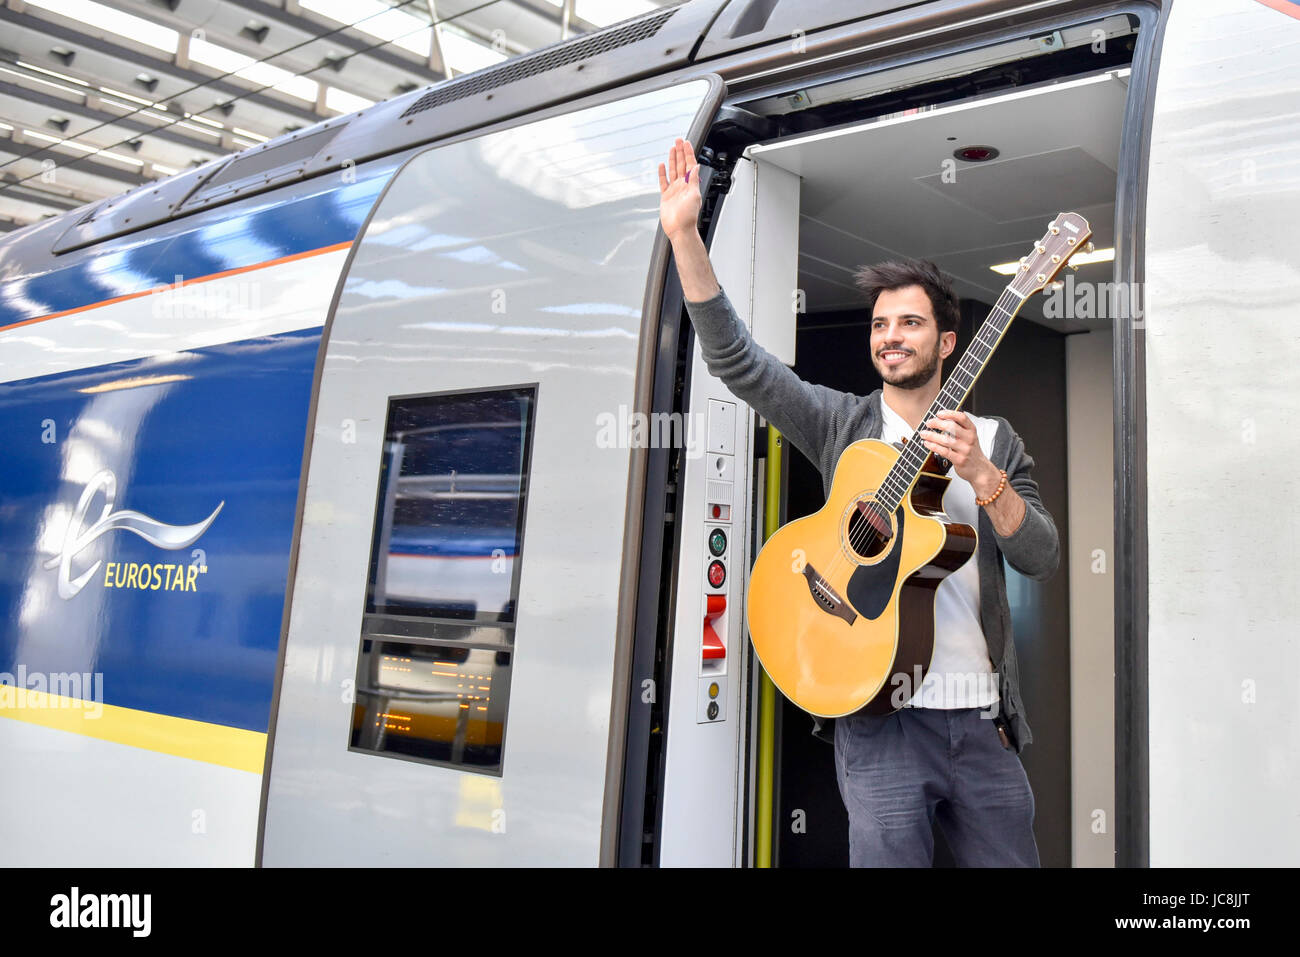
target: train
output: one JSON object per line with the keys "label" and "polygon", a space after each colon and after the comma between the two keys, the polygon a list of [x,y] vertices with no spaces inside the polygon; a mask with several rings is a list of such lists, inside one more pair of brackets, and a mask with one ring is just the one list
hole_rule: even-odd
{"label": "train", "polygon": [[1300,859],[1292,796],[1300,785],[1294,523],[1270,504],[1300,464],[1286,425],[1298,411],[1300,253],[1290,237],[1300,216],[1300,5],[1292,0],[884,0],[687,0],[301,130],[0,237],[0,848],[11,866],[824,866],[845,861],[845,823],[826,746],[764,677],[745,636],[748,569],[772,529],[820,504],[815,468],[707,369],[692,332],[658,212],[657,165],[680,136],[701,158],[702,229],[717,277],[758,342],[808,379],[862,394],[872,388],[863,310],[848,279],[855,265],[899,255],[929,257],[954,276],[967,332],[994,301],[1005,271],[1061,210],[1089,216],[1099,254],[1065,287],[1026,303],[970,406],[1016,423],[1062,537],[1062,571],[1045,583],[1007,572],[1024,710],[1035,737],[1022,756],[1037,798],[1036,833],[1044,864],[1085,867],[1279,865]]}

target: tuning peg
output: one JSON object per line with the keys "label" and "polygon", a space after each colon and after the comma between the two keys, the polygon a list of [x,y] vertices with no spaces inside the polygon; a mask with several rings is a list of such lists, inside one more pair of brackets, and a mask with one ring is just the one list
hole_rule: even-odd
{"label": "tuning peg", "polygon": [[1059,280],[1051,282],[1047,285],[1046,289],[1051,292],[1058,292],[1064,288],[1064,282]]}
{"label": "tuning peg", "polygon": [[1094,252],[1094,244],[1089,240],[1082,248],[1085,253],[1090,253]]}

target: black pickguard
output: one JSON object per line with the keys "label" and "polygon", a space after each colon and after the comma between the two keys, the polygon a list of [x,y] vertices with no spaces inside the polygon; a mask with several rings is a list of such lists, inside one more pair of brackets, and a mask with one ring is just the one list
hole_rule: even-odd
{"label": "black pickguard", "polygon": [[870,620],[875,620],[884,612],[892,596],[901,559],[901,544],[904,528],[904,507],[900,506],[896,512],[897,525],[892,548],[884,560],[874,565],[860,566],[852,573],[846,587],[847,600],[859,614]]}

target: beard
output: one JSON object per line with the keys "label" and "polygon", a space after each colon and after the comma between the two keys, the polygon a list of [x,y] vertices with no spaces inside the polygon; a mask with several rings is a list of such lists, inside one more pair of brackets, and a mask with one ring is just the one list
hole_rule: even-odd
{"label": "beard", "polygon": [[876,354],[872,354],[873,363],[884,382],[896,388],[908,390],[921,388],[929,383],[938,370],[941,360],[938,340],[929,356],[916,353],[922,359],[920,364],[913,372],[904,372],[886,367],[880,363]]}

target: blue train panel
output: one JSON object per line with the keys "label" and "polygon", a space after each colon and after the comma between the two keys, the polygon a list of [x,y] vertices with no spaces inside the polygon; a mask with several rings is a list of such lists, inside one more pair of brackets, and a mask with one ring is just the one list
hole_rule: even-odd
{"label": "blue train panel", "polygon": [[321,329],[314,328],[0,385],[0,445],[4,450],[0,500],[0,672],[103,674],[103,703],[261,732],[268,726],[310,394]]}

